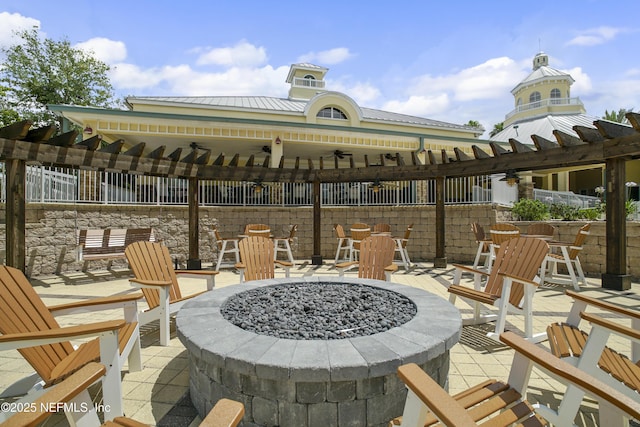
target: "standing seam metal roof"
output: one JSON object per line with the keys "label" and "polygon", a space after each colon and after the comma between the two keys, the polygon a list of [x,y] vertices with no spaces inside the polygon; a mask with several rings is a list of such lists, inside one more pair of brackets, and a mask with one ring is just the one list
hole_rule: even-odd
{"label": "standing seam metal roof", "polygon": [[[181,104],[190,104],[194,106],[204,106],[234,109],[240,110],[244,109],[291,113],[302,113],[308,101],[304,101],[262,96],[229,96],[173,97],[149,96],[147,97],[130,97],[126,100],[132,104],[139,102],[163,103],[176,105]],[[478,130],[473,127],[445,122],[414,116],[380,110],[361,107],[364,119],[369,120],[400,123],[413,125],[461,130]]]}

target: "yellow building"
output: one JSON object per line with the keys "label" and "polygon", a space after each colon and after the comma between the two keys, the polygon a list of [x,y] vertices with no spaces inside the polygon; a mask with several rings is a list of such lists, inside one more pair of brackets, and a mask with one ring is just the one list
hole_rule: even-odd
{"label": "yellow building", "polygon": [[366,154],[370,164],[393,161],[397,152],[405,159],[410,159],[412,151],[423,157],[426,150],[440,151],[444,149],[452,153],[455,146],[471,153],[471,145],[487,143],[478,139],[485,129],[363,107],[346,94],[328,90],[324,79],[328,69],[316,65],[303,63],[292,65],[286,81],[290,86],[288,98],[256,96],[220,96],[172,97],[154,96],[126,98],[127,110],[119,110],[63,105],[49,105],[52,111],[85,130],[85,138],[99,133],[107,143],[122,139],[129,145],[145,141],[149,150],[163,144],[169,153],[177,149],[209,150],[214,158],[221,153],[225,153],[225,162],[238,153],[240,163],[254,156],[258,162],[269,152],[272,167],[278,166],[283,155],[285,167],[293,167],[296,158],[312,160],[317,168],[321,157],[326,167],[348,167],[352,159],[356,166],[363,165]]}
{"label": "yellow building", "polygon": [[[556,141],[553,131],[557,130],[573,136],[579,137],[572,127],[577,125],[593,128],[593,123],[601,118],[586,114],[584,106],[580,99],[571,95],[571,86],[575,81],[569,74],[549,66],[549,56],[541,52],[534,56],[532,71],[511,92],[514,97],[514,109],[505,115],[504,130],[489,138],[493,141],[507,142],[512,138],[526,144],[532,144],[531,135],[537,135],[552,141]],[[576,168],[550,171],[538,170],[529,176],[523,175],[524,179],[531,179],[535,188],[562,191],[569,191],[583,195],[596,196],[595,188],[604,184],[604,165],[595,165],[588,168]],[[640,169],[637,161],[627,163],[627,183],[640,182]],[[630,196],[637,199],[637,187],[634,187]]]}

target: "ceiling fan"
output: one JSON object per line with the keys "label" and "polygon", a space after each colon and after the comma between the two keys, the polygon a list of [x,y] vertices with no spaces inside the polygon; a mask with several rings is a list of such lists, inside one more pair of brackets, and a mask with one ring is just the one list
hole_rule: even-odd
{"label": "ceiling fan", "polygon": [[352,153],[348,153],[342,150],[337,149],[333,151],[333,156],[338,158],[339,159],[343,159],[347,156],[352,156]]}

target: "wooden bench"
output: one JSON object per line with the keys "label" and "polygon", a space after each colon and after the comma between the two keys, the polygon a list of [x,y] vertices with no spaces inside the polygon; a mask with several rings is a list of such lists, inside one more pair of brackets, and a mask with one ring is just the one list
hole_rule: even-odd
{"label": "wooden bench", "polygon": [[89,261],[96,260],[108,260],[107,268],[111,268],[111,262],[115,259],[126,259],[124,250],[129,244],[139,241],[147,241],[154,242],[156,240],[153,228],[132,228],[128,229],[90,229],[78,230],[77,235],[77,241],[78,247],[77,252],[78,260],[84,262],[82,271],[86,271]]}

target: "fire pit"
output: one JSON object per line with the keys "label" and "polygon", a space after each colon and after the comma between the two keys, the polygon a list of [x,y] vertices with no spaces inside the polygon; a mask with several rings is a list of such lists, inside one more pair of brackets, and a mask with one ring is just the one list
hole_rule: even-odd
{"label": "fire pit", "polygon": [[200,415],[204,416],[219,399],[225,397],[243,402],[246,410],[244,426],[382,426],[402,412],[406,391],[396,374],[397,367],[403,363],[416,362],[446,388],[449,365],[449,350],[459,339],[461,320],[458,310],[442,298],[419,289],[383,281],[349,278],[307,277],[256,281],[214,290],[191,301],[180,310],[177,320],[178,336],[189,352],[191,398]]}

